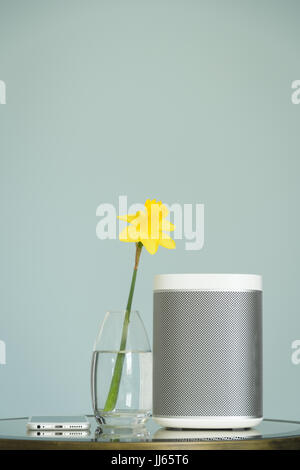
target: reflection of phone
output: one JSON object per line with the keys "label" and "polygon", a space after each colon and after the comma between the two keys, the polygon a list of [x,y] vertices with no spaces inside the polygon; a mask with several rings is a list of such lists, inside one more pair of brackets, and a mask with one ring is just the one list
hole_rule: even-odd
{"label": "reflection of phone", "polygon": [[27,424],[27,430],[38,431],[46,430],[53,431],[59,431],[68,430],[73,431],[88,430],[90,427],[90,423],[86,417],[87,416],[73,416],[69,417],[65,416],[32,416]]}
{"label": "reflection of phone", "polygon": [[74,439],[87,438],[90,434],[91,433],[87,430],[79,431],[72,431],[68,430],[62,431],[46,431],[48,430],[42,431],[38,431],[28,430],[26,434],[30,437],[47,438],[69,438]]}

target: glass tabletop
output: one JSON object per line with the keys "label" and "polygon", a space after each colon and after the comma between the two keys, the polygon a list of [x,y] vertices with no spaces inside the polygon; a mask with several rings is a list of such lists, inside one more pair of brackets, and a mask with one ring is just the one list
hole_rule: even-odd
{"label": "glass tabletop", "polygon": [[87,415],[90,422],[91,426],[89,431],[73,431],[69,432],[55,431],[41,431],[38,435],[38,431],[28,431],[27,428],[28,417],[4,419],[0,419],[0,439],[58,441],[64,440],[69,441],[94,442],[129,442],[133,443],[142,442],[183,442],[228,441],[296,437],[300,437],[300,422],[269,419],[264,419],[263,422],[256,427],[251,429],[229,430],[208,430],[176,429],[164,428],[160,427],[150,418],[144,425],[133,428],[118,428],[100,427],[93,416]]}

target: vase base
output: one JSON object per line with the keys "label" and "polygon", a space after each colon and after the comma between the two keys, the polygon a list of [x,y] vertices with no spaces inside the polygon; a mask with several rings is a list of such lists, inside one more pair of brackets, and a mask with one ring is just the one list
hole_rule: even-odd
{"label": "vase base", "polygon": [[117,412],[119,411],[111,412],[95,412],[95,418],[98,423],[101,427],[106,427],[130,428],[143,425],[147,420],[150,416],[150,410],[149,412],[142,410],[135,413],[130,412]]}

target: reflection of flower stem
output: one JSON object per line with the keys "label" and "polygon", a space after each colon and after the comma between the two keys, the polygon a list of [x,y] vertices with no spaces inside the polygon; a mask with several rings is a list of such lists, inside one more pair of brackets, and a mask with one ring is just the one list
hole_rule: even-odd
{"label": "reflection of flower stem", "polygon": [[136,248],[135,263],[131,283],[127,305],[123,325],[120,346],[116,361],[108,395],[104,407],[104,411],[110,411],[115,408],[118,396],[124,361],[125,355],[126,345],[127,341],[128,329],[130,318],[131,308],[136,279],[140,256],[143,245],[140,241],[136,244]]}

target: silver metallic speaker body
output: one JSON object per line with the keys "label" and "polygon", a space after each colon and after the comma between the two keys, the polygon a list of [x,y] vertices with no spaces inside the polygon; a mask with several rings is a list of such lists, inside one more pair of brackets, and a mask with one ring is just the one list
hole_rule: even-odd
{"label": "silver metallic speaker body", "polygon": [[154,287],[153,363],[153,417],[161,426],[187,428],[247,428],[257,425],[262,419],[262,278],[256,275],[218,274],[171,274],[155,276]]}

